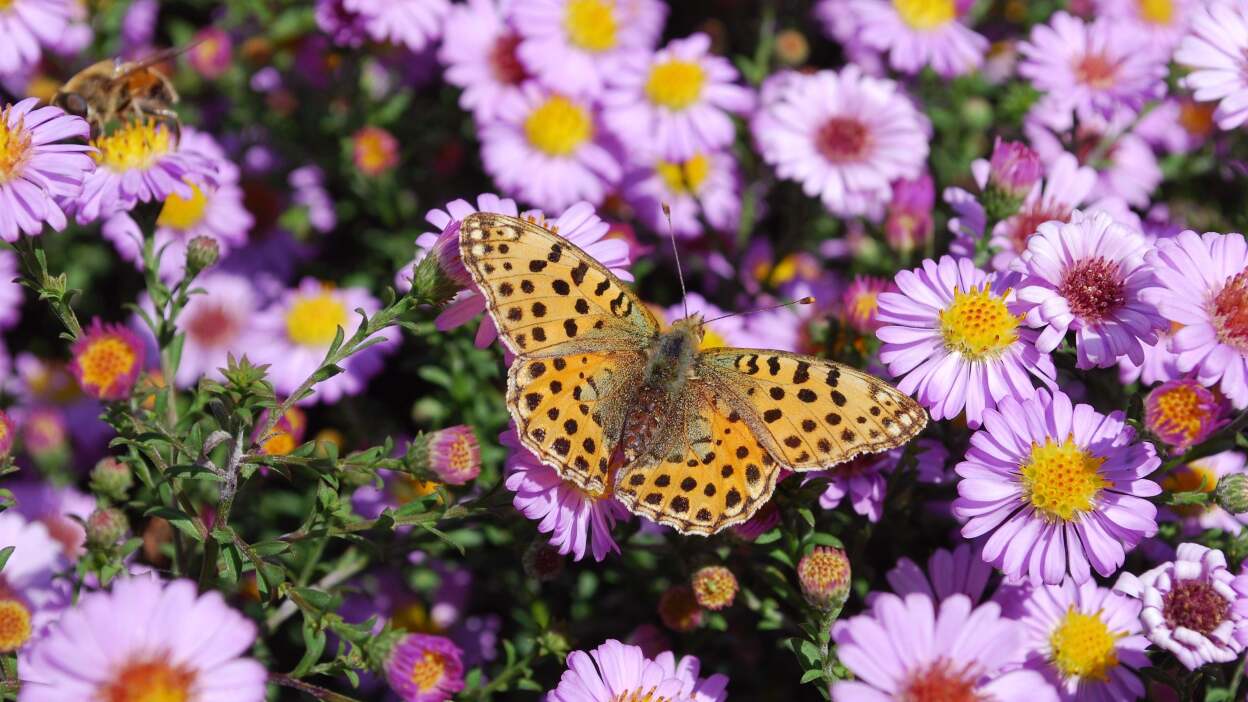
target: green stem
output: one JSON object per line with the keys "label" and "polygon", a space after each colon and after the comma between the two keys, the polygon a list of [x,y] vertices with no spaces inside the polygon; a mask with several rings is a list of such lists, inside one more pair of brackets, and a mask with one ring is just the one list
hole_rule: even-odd
{"label": "green stem", "polygon": [[25,273],[24,283],[38,294],[39,298],[47,301],[73,341],[77,340],[82,334],[81,326],[70,304],[77,291],[68,290],[66,275],[62,274],[54,277],[49,274],[42,246],[36,237],[21,235],[13,246],[18,255]]}
{"label": "green stem", "polygon": [[297,679],[285,674],[277,673],[269,673],[269,681],[278,685],[303,692],[318,700],[326,702],[360,702],[358,699],[335,692]]}

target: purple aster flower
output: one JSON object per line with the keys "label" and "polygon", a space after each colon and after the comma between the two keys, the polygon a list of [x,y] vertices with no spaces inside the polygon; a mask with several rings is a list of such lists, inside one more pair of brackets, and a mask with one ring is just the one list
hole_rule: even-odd
{"label": "purple aster flower", "polygon": [[775,167],[779,177],[800,182],[806,195],[820,197],[830,212],[840,216],[868,214],[878,216],[891,196],[891,182],[901,178],[916,178],[922,171],[929,151],[924,119],[894,82],[864,76],[856,66],[850,65],[839,72],[821,71],[812,75],[788,75],[763,92],[762,104],[750,127],[765,161]]}
{"label": "purple aster flower", "polygon": [[160,9],[159,1],[155,0],[132,0],[122,18],[121,31],[123,54],[128,58],[134,59],[150,53]]}
{"label": "purple aster flower", "polygon": [[464,485],[478,476],[481,466],[480,448],[472,428],[466,425],[458,425],[431,433],[428,438],[428,451],[430,468],[442,482],[452,485]]}
{"label": "purple aster flower", "polygon": [[1213,116],[1222,130],[1233,130],[1248,120],[1248,9],[1238,3],[1224,2],[1211,2],[1196,10],[1192,19],[1190,32],[1184,37],[1174,55],[1174,60],[1192,70],[1183,79],[1184,86],[1193,91],[1196,101],[1219,103]]}
{"label": "purple aster flower", "polygon": [[233,50],[233,40],[228,32],[218,27],[209,26],[201,29],[195,33],[192,47],[188,50],[187,57],[188,63],[206,80],[217,80],[230,69]]}
{"label": "purple aster flower", "polygon": [[1144,362],[1137,364],[1127,357],[1120,357],[1119,362],[1119,379],[1124,384],[1139,381],[1146,387],[1157,383],[1176,379],[1182,376],[1177,367],[1177,355],[1170,350],[1171,339],[1177,326],[1172,323],[1170,329],[1159,332],[1157,344],[1144,344]]}
{"label": "purple aster flower", "polygon": [[[360,321],[354,310],[362,308],[370,316],[380,310],[380,303],[363,287],[338,288],[311,278],[306,278],[295,288],[287,291],[275,302],[256,317],[254,331],[268,342],[252,349],[255,362],[270,364],[269,379],[279,395],[288,395],[320,367],[339,327],[348,338],[358,330]],[[400,341],[395,327],[389,327],[373,335],[384,340],[354,355],[343,363],[344,372],[317,384],[314,393],[300,401],[305,404],[337,402],[342,396],[361,393],[369,380],[381,370],[384,356],[394,351]]]}
{"label": "purple aster flower", "polygon": [[1045,95],[1038,113],[1047,125],[1060,129],[1068,129],[1076,117],[1081,122],[1097,118],[1131,117],[1149,100],[1159,98],[1164,94],[1169,56],[1144,33],[1132,30],[1130,25],[1104,18],[1088,23],[1065,12],[1057,12],[1047,24],[1035,26],[1029,39],[1018,47],[1023,59],[1017,71]]}
{"label": "purple aster flower", "polygon": [[105,323],[97,316],[72,345],[69,369],[87,396],[106,401],[116,401],[128,398],[145,366],[146,344],[129,328],[119,324]]}
{"label": "purple aster flower", "polygon": [[1022,198],[1028,196],[1044,175],[1043,165],[1034,151],[1021,142],[1003,141],[998,137],[995,142],[989,165],[988,182],[999,191],[1014,197]]}
{"label": "purple aster flower", "polygon": [[373,40],[407,47],[417,53],[437,40],[441,35],[443,23],[451,7],[449,0],[342,0],[342,6],[346,11],[356,14],[365,31]]}
{"label": "purple aster flower", "polygon": [[243,276],[224,272],[211,272],[196,279],[195,286],[205,292],[193,296],[176,320],[176,327],[186,335],[175,380],[178,387],[190,387],[202,377],[220,379],[220,370],[226,366],[229,354],[238,359],[264,345],[266,341],[258,338],[255,330],[260,304],[257,294],[250,280]]}
{"label": "purple aster flower", "polygon": [[0,35],[6,38],[0,45],[0,75],[14,74],[38,64],[42,55],[42,48],[58,48],[73,21],[77,19],[78,10],[76,0],[11,0],[0,7]]}
{"label": "purple aster flower", "polygon": [[970,540],[987,535],[982,557],[1012,578],[1026,578],[1033,583],[1060,584],[1068,575],[1078,582],[1089,580],[1092,571],[1108,577],[1122,565],[1126,552],[1157,532],[1156,507],[1146,499],[1162,492],[1159,485],[1145,478],[1161,464],[1151,444],[1138,441],[1120,411],[1103,416],[1088,404],[1073,405],[1067,394],[1042,391],[1023,403],[1009,397],[984,415],[984,428],[974,434],[965,460],[957,466],[959,498],[953,504],[954,515],[963,522],[962,535]]}
{"label": "purple aster flower", "polygon": [[721,231],[735,231],[739,223],[741,203],[741,180],[734,157],[728,152],[699,153],[684,161],[659,160],[650,165],[636,169],[626,176],[622,186],[624,197],[637,211],[638,217],[652,230],[666,233],[668,221],[661,208],[665,204],[670,208],[672,231],[680,237],[696,237],[704,232],[699,213],[715,229]]}
{"label": "purple aster flower", "polygon": [[404,702],[445,702],[464,687],[462,653],[458,646],[445,637],[418,633],[407,635],[397,643],[391,652],[385,666],[386,678],[392,690],[400,696]]}
{"label": "purple aster flower", "polygon": [[1241,597],[1232,586],[1235,576],[1229,571],[1224,553],[1195,543],[1185,543],[1178,546],[1176,560],[1158,566],[1138,576],[1130,573],[1121,573],[1113,589],[1141,602],[1140,618],[1148,640],[1160,648],[1171,652],[1189,671],[1210,663],[1225,663],[1235,660],[1244,649],[1244,641],[1248,639],[1248,616],[1234,607]]}
{"label": "purple aster flower", "polygon": [[[68,223],[61,206],[81,192],[84,180],[96,167],[84,144],[58,143],[68,139],[86,139],[90,128],[84,119],[66,114],[57,107],[35,108],[39,101],[34,97],[0,109],[0,239],[13,243],[21,233],[33,236],[41,233],[45,221],[59,232]],[[43,4],[27,1],[12,6],[16,8],[37,8],[29,12],[42,15]],[[12,10],[0,10],[0,28],[5,25],[5,13]]]}
{"label": "purple aster flower", "polygon": [[478,121],[488,122],[494,119],[500,106],[520,94],[520,86],[531,77],[516,53],[522,37],[509,25],[506,13],[507,0],[469,0],[464,4],[453,5],[445,24],[445,37],[437,58],[446,66],[445,77],[447,82],[462,89],[459,101],[460,107],[473,113]]}
{"label": "purple aster flower", "polygon": [[1214,134],[1216,127],[1213,117],[1215,108],[1211,103],[1199,103],[1186,96],[1166,98],[1145,116],[1141,117],[1133,131],[1160,152],[1170,154],[1186,154],[1201,148]]}
{"label": "purple aster flower", "polygon": [[730,146],[737,134],[730,115],[748,112],[754,105],[753,92],[737,83],[740,75],[728,60],[710,53],[710,36],[699,33],[673,42],[655,53],[638,52],[621,61],[619,69],[607,75],[608,88],[601,98],[604,109],[604,121],[628,148],[643,151],[668,161],[683,161]]}
{"label": "purple aster flower", "polygon": [[724,675],[713,675],[707,678],[699,678],[700,662],[691,655],[677,660],[670,651],[664,651],[654,659],[648,658],[639,646],[624,644],[612,638],[589,652],[577,650],[568,655],[567,667],[558,685],[547,694],[548,702],[614,702],[651,699],[669,702],[722,702],[727,699],[726,688],[728,680]]}
{"label": "purple aster flower", "polygon": [[1157,287],[1157,280],[1144,260],[1148,247],[1142,235],[1117,223],[1104,211],[1088,217],[1076,210],[1068,223],[1048,222],[1040,225],[1037,233],[1028,240],[1028,248],[1012,266],[1025,274],[1016,294],[1030,326],[1044,329],[1036,341],[1038,350],[1048,353],[1057,348],[1071,329],[1075,332],[1079,368],[1110,367],[1123,355],[1140,364],[1145,359],[1142,343],[1156,344],[1158,331],[1169,326],[1148,298],[1148,289]]}
{"label": "purple aster flower", "polygon": [[886,495],[887,474],[894,470],[903,453],[903,449],[893,449],[879,454],[867,454],[839,464],[828,470],[804,474],[805,480],[822,477],[830,478],[830,482],[819,498],[820,507],[828,510],[835,509],[848,496],[854,512],[865,517],[872,523],[879,521],[882,515],[884,499]]}
{"label": "purple aster flower", "polygon": [[1148,257],[1163,287],[1157,291],[1156,303],[1162,315],[1169,320],[1183,326],[1171,338],[1171,350],[1177,354],[1176,365],[1181,373],[1195,372],[1197,380],[1207,387],[1218,386],[1239,410],[1248,407],[1248,243],[1242,234],[1197,233],[1188,230],[1177,237],[1159,242]]}
{"label": "purple aster flower", "polygon": [[61,549],[42,523],[27,520],[13,511],[0,512],[0,549],[13,548],[0,575],[0,653],[12,653],[39,639],[48,627],[71,601],[70,582],[54,578],[66,565]]}
{"label": "purple aster flower", "polygon": [[1078,585],[1069,579],[1058,585],[1037,587],[1026,603],[1026,614],[1022,620],[1022,643],[1026,654],[1025,667],[1041,672],[1058,690],[1064,702],[1091,702],[1103,700],[1133,700],[1143,697],[1145,688],[1135,671],[1150,666],[1146,652],[1149,642],[1142,634],[1139,603],[1090,581]]}
{"label": "purple aster flower", "polygon": [[216,591],[197,596],[195,584],[188,579],[164,583],[148,576],[118,579],[110,592],[87,593],[52,626],[47,636],[34,643],[23,655],[20,702],[61,702],[72,699],[228,699],[238,702],[262,702],[265,698],[267,673],[257,661],[241,657],[256,639],[256,625],[229,607]]}
{"label": "purple aster flower", "polygon": [[[434,482],[420,480],[408,473],[379,469],[378,475],[381,480],[380,487],[374,483],[366,484],[356,489],[352,496],[352,505],[355,512],[369,519],[377,519],[385,509],[394,509],[434,493],[438,484]],[[406,531],[405,525],[398,528]]]}
{"label": "purple aster flower", "polygon": [[513,505],[529,519],[538,521],[538,531],[551,534],[550,541],[564,555],[573,554],[575,560],[583,559],[589,542],[594,560],[603,561],[610,552],[619,552],[619,547],[612,538],[611,531],[616,521],[630,518],[628,511],[609,494],[590,495],[571,483],[563,481],[553,467],[545,465],[530,451],[522,445],[515,431],[513,422],[511,427],[500,435],[500,441],[508,450],[506,487],[515,493]]}
{"label": "purple aster flower", "polygon": [[605,77],[617,73],[624,58],[635,52],[651,49],[661,33],[667,10],[666,5],[658,0],[531,0],[511,6],[512,21],[522,38],[517,53],[530,71],[549,89],[562,94],[595,96],[602,91]]}
{"label": "purple aster flower", "polygon": [[885,240],[893,250],[906,254],[923,245],[930,240],[934,232],[934,225],[932,217],[935,200],[934,181],[929,173],[924,172],[915,179],[901,179],[892,183],[892,198],[888,205],[886,218],[883,225]]}
{"label": "purple aster flower", "polygon": [[879,328],[878,313],[879,294],[886,292],[896,292],[898,287],[890,280],[858,275],[845,290],[841,299],[842,316],[850,327],[861,334],[872,334]]}
{"label": "purple aster flower", "polygon": [[1229,421],[1226,415],[1227,405],[1226,401],[1191,378],[1179,378],[1164,383],[1150,391],[1144,400],[1144,422],[1148,430],[1174,449],[1183,450],[1203,441]]}
{"label": "purple aster flower", "polygon": [[1133,26],[1132,31],[1145,33],[1158,48],[1168,51],[1173,49],[1186,32],[1198,9],[1207,4],[1206,0],[1096,0],[1098,15],[1116,20],[1129,20]]}
{"label": "purple aster flower", "polygon": [[833,636],[840,660],[858,680],[833,683],[831,693],[835,702],[875,702],[879,700],[958,699],[1030,700],[1036,702],[1057,702],[1057,693],[1036,671],[1016,668],[1020,653],[1020,635],[1014,622],[1000,617],[1000,607],[993,602],[974,607],[970,598],[958,593],[938,602],[916,592],[903,597],[884,592],[876,596],[868,613],[834,623]]}
{"label": "purple aster flower", "polygon": [[[1030,585],[1024,582],[998,582],[989,593],[989,585],[993,577],[993,569],[981,559],[981,545],[963,542],[952,551],[943,548],[935,550],[928,559],[926,571],[913,561],[903,556],[885,577],[896,596],[904,598],[916,593],[935,601],[943,601],[954,595],[965,595],[974,606],[991,601],[1001,607],[1001,616],[1006,619],[1017,619],[1023,615],[1023,602],[1030,593]],[[879,593],[870,593],[867,598],[870,606]]]}
{"label": "purple aster flower", "polygon": [[501,188],[543,208],[561,210],[580,200],[601,204],[609,191],[618,183],[623,173],[620,161],[603,140],[597,112],[591,103],[545,90],[530,81],[519,92],[505,97],[496,114],[497,120],[481,126],[482,158],[485,167]]}
{"label": "purple aster flower", "polygon": [[[1104,121],[1093,118],[1079,124],[1072,149],[1083,165],[1094,168],[1099,176],[1090,196],[1099,201],[1116,198],[1131,206],[1143,208],[1148,206],[1152,194],[1162,181],[1163,175],[1153,150],[1141,136],[1126,129],[1126,125],[1107,125]],[[1058,135],[1033,115],[1038,110],[1034,109],[1024,123],[1024,131],[1033,147],[1049,168],[1068,151]],[[1116,219],[1126,222],[1127,217],[1119,216],[1105,202],[1098,202],[1098,206],[1116,215]]]}
{"label": "purple aster flower", "polygon": [[965,410],[968,423],[977,428],[986,409],[994,407],[1005,398],[1026,399],[1035,393],[1029,373],[1050,387],[1054,384],[1056,371],[1050,356],[1035,349],[1036,332],[1022,326],[1023,317],[1016,311],[1013,289],[1018,280],[1017,274],[990,275],[974,267],[970,260],[943,256],[939,262],[927,259],[919,269],[899,272],[895,280],[900,292],[880,292],[877,319],[882,326],[876,333],[883,343],[879,358],[899,380],[898,387],[929,409],[934,419],[953,419]]}
{"label": "purple aster flower", "polygon": [[968,0],[852,0],[845,9],[856,19],[855,40],[872,49],[889,55],[889,63],[895,70],[908,74],[916,74],[928,66],[945,79],[972,72],[980,66],[989,47],[988,40],[965,25],[961,20],[975,3]]}

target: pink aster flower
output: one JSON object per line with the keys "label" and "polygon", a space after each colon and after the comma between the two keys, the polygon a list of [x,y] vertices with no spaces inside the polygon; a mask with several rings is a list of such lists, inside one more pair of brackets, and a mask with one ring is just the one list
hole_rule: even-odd
{"label": "pink aster flower", "polygon": [[911,179],[901,179],[892,183],[892,197],[888,205],[883,227],[885,240],[894,251],[907,254],[930,241],[934,232],[933,211],[935,200],[934,181],[929,173],[923,172],[919,177]]}
{"label": "pink aster flower", "polygon": [[356,13],[365,31],[374,41],[390,43],[406,47],[414,52],[419,52],[438,39],[441,34],[444,20],[450,9],[450,0],[342,0],[343,7],[349,12]]}
{"label": "pink aster flower", "polygon": [[136,577],[116,581],[111,591],[84,594],[23,657],[20,702],[58,702],[94,699],[116,700],[175,699],[199,702],[228,699],[234,702],[263,702],[266,691],[267,672],[257,661],[242,657],[256,638],[256,626],[226,604],[217,591],[198,596],[194,582],[185,579],[164,583],[154,578]]}
{"label": "pink aster flower", "polygon": [[1076,210],[1068,223],[1048,222],[1040,225],[1037,233],[1028,240],[1028,248],[1012,267],[1024,273],[1017,295],[1030,326],[1043,329],[1035,344],[1042,353],[1056,350],[1070,330],[1075,331],[1078,369],[1113,366],[1121,355],[1141,364],[1145,358],[1142,343],[1156,344],[1158,331],[1169,327],[1146,292],[1158,282],[1144,259],[1148,248],[1142,235],[1115,222],[1109,215],[1103,212],[1087,216]]}
{"label": "pink aster flower", "polygon": [[217,182],[217,163],[200,152],[182,148],[167,125],[150,120],[125,123],[109,134],[92,139],[97,167],[86,179],[77,201],[76,219],[81,225],[132,209],[140,202],[163,201],[172,194],[187,200],[194,198],[194,185],[214,187]]}
{"label": "pink aster flower", "polygon": [[178,387],[190,387],[202,377],[221,378],[220,369],[225,367],[230,353],[237,359],[251,353],[264,344],[254,331],[260,304],[252,282],[243,276],[224,272],[211,272],[196,279],[194,286],[205,292],[193,296],[176,321],[177,328],[186,335],[175,380]]}
{"label": "pink aster flower", "polygon": [[1214,492],[1221,479],[1229,475],[1239,475],[1248,473],[1248,457],[1239,451],[1227,450],[1180,465],[1168,472],[1162,480],[1162,488],[1169,493],[1203,491],[1211,496],[1205,505],[1178,505],[1161,508],[1160,515],[1163,521],[1178,521],[1181,526],[1181,534],[1195,539],[1208,530],[1217,529],[1232,535],[1240,534],[1248,521],[1248,513],[1234,514],[1220,506],[1214,498]]}
{"label": "pink aster flower", "polygon": [[919,269],[899,272],[895,280],[900,292],[880,292],[877,319],[882,326],[876,333],[883,343],[879,358],[899,380],[898,387],[929,409],[934,419],[952,419],[965,411],[969,425],[978,426],[985,409],[994,407],[1005,398],[1026,399],[1035,393],[1029,374],[1052,387],[1056,371],[1050,356],[1035,349],[1036,331],[1025,328],[1012,291],[1018,280],[1017,274],[988,274],[975,268],[971,260],[943,256],[939,262],[927,259]]}
{"label": "pink aster flower", "polygon": [[[1132,131],[1127,131],[1125,123],[1110,125],[1099,119],[1093,118],[1080,123],[1070,150],[1078,156],[1082,165],[1093,168],[1097,173],[1097,180],[1089,197],[1097,200],[1100,207],[1116,215],[1116,219],[1126,222],[1126,217],[1120,216],[1104,201],[1117,199],[1131,206],[1142,208],[1148,207],[1152,194],[1162,181],[1163,175],[1153,150],[1141,136]],[[1043,120],[1035,118],[1034,111],[1024,122],[1024,131],[1030,142],[1047,166],[1052,168],[1056,160],[1067,154],[1067,147],[1052,129],[1043,125]]]}
{"label": "pink aster flower", "polygon": [[16,282],[19,277],[19,262],[17,256],[12,250],[0,250],[0,329],[9,329],[16,325],[20,317],[21,310],[24,300],[24,288],[20,283]]}
{"label": "pink aster flower", "polygon": [[6,38],[0,45],[0,76],[15,74],[39,63],[43,48],[59,48],[72,22],[77,19],[78,12],[75,0],[13,0],[0,9],[0,35]]}
{"label": "pink aster flower", "polygon": [[852,0],[845,9],[856,18],[855,39],[871,49],[888,53],[891,67],[905,74],[916,74],[929,65],[941,77],[948,78],[969,73],[981,66],[989,46],[988,40],[965,25],[961,20],[975,3],[967,0]]}
{"label": "pink aster flower", "polygon": [[365,23],[366,19],[355,11],[346,7],[347,0],[316,0],[315,11],[315,19],[319,29],[329,35],[334,43],[343,46],[358,47],[362,45],[366,37]]}
{"label": "pink aster flower", "polygon": [[596,96],[602,91],[605,78],[618,72],[622,60],[634,52],[651,49],[661,33],[667,10],[666,5],[658,0],[530,0],[511,7],[512,21],[522,38],[517,55],[548,89],[564,94]]}
{"label": "pink aster flower", "polygon": [[316,165],[308,165],[292,170],[287,179],[292,191],[292,202],[307,209],[309,223],[314,231],[321,233],[327,233],[333,230],[337,223],[337,216],[332,198],[324,186],[324,172]]}
{"label": "pink aster flower", "polygon": [[879,521],[882,515],[888,473],[894,470],[903,452],[900,448],[881,453],[864,455],[837,465],[828,470],[805,474],[806,480],[822,477],[830,478],[830,482],[819,498],[820,507],[828,510],[835,509],[848,496],[854,512],[865,517],[872,523]]}
{"label": "pink aster flower", "polygon": [[1116,20],[1127,20],[1133,24],[1133,31],[1145,33],[1160,50],[1171,51],[1186,32],[1197,11],[1206,4],[1208,0],[1096,0],[1098,15]]}
{"label": "pink aster flower", "polygon": [[840,660],[858,680],[833,683],[832,698],[837,702],[875,702],[879,700],[942,699],[982,699],[1057,702],[1057,693],[1037,672],[1014,667],[1020,655],[1020,636],[1015,623],[1000,616],[1000,607],[993,602],[974,607],[968,597],[958,593],[938,602],[916,592],[903,597],[884,592],[876,596],[868,613],[835,623],[832,630]]}
{"label": "pink aster flower", "polygon": [[1145,688],[1136,671],[1151,665],[1146,653],[1149,643],[1142,633],[1139,603],[1090,581],[1078,585],[1069,579],[1058,585],[1037,587],[1026,603],[1026,614],[1022,620],[1022,642],[1026,655],[1025,666],[1041,673],[1057,688],[1064,702],[1091,702],[1105,700],[1134,700],[1144,696]]}
{"label": "pink aster flower", "polygon": [[439,61],[446,66],[445,77],[447,82],[462,89],[459,101],[461,108],[472,112],[478,121],[487,122],[494,119],[500,106],[520,93],[520,87],[530,76],[516,53],[521,37],[509,24],[506,13],[508,0],[470,0],[464,4],[453,4],[445,24],[445,37],[438,54]]}
{"label": "pink aster flower", "polygon": [[561,479],[555,469],[542,463],[534,454],[522,445],[515,431],[514,424],[500,435],[500,441],[508,450],[506,487],[515,493],[513,505],[528,518],[537,521],[539,532],[550,534],[550,542],[562,555],[573,554],[575,561],[585,558],[587,541],[595,561],[603,561],[610,552],[619,552],[619,547],[612,538],[611,531],[616,521],[629,518],[629,512],[609,494],[591,495]]}
{"label": "pink aster flower", "polygon": [[472,428],[466,425],[457,425],[452,427],[434,432],[428,438],[428,451],[430,468],[442,482],[452,485],[464,485],[478,476],[481,466],[480,448]]}
{"label": "pink aster flower", "polygon": [[56,575],[67,565],[58,545],[42,523],[27,520],[10,509],[0,513],[0,549],[13,548],[0,575],[0,653],[11,653],[23,648],[43,635],[46,627],[54,621],[71,599],[69,580],[55,580]]}
{"label": "pink aster flower", "polygon": [[352,137],[352,155],[355,166],[360,172],[369,177],[377,177],[394,169],[399,163],[399,145],[397,139],[388,131],[380,127],[370,125],[357,130]]}
{"label": "pink aster flower", "polygon": [[1204,440],[1227,423],[1225,400],[1190,378],[1180,378],[1163,383],[1149,392],[1144,401],[1144,422],[1149,431],[1176,450],[1184,450]]}
{"label": "pink aster flower", "polygon": [[1235,576],[1229,571],[1224,553],[1195,543],[1185,543],[1178,546],[1176,559],[1158,566],[1138,576],[1130,573],[1121,574],[1113,589],[1141,602],[1140,618],[1148,640],[1160,648],[1171,652],[1189,671],[1210,663],[1225,663],[1235,660],[1244,651],[1244,640],[1248,638],[1248,616],[1234,607],[1240,597],[1232,585]]}
{"label": "pink aster flower", "polygon": [[29,520],[43,525],[62,553],[68,560],[74,561],[84,553],[85,531],[82,525],[97,506],[96,499],[70,486],[55,486],[43,481],[10,482],[5,486],[13,493],[16,504],[11,510]]}
{"label": "pink aster flower", "polygon": [[896,292],[898,289],[892,281],[880,278],[858,275],[845,290],[841,299],[842,315],[849,326],[860,334],[873,334],[881,325],[878,320],[879,294],[886,292]]}
{"label": "pink aster flower", "polygon": [[561,210],[580,200],[601,204],[610,189],[618,183],[623,173],[620,161],[604,142],[596,108],[589,102],[542,89],[534,83],[527,83],[519,92],[505,97],[496,114],[497,120],[480,126],[483,165],[501,188],[542,208]]}
{"label": "pink aster flower", "polygon": [[233,42],[230,34],[221,28],[209,26],[203,28],[196,32],[192,45],[187,54],[188,63],[203,77],[208,80],[216,80],[225,74],[231,65]]}
{"label": "pink aster flower", "polygon": [[1219,103],[1213,116],[1222,130],[1233,130],[1248,120],[1248,8],[1234,2],[1210,2],[1194,12],[1190,32],[1184,37],[1174,55],[1174,60],[1192,70],[1183,80],[1185,87],[1193,91],[1196,101]]}
{"label": "pink aster flower", "polygon": [[1119,411],[1104,416],[1087,404],[1074,405],[1065,393],[1042,391],[1022,403],[1010,397],[984,414],[984,428],[974,434],[965,460],[957,466],[959,498],[953,504],[954,515],[963,522],[962,535],[970,540],[986,535],[982,557],[1012,578],[1026,578],[1033,583],[1059,584],[1068,576],[1081,583],[1091,578],[1091,570],[1108,577],[1122,565],[1126,552],[1157,532],[1156,508],[1147,498],[1160,494],[1160,486],[1144,478],[1161,465],[1151,443],[1139,442]]}
{"label": "pink aster flower", "polygon": [[1161,153],[1184,154],[1198,150],[1215,134],[1214,107],[1211,103],[1199,103],[1187,96],[1167,97],[1151,111],[1140,119],[1133,131]]}
{"label": "pink aster flower", "polygon": [[1169,320],[1182,326],[1171,339],[1171,350],[1177,354],[1176,365],[1180,372],[1195,372],[1196,378],[1205,386],[1219,385],[1221,392],[1230,399],[1236,408],[1248,408],[1248,244],[1242,234],[1197,233],[1187,230],[1177,237],[1159,242],[1149,258],[1163,287],[1157,294],[1156,302],[1162,315]]}
{"label": "pink aster flower", "polygon": [[[58,231],[65,227],[67,220],[62,208],[67,201],[80,193],[84,179],[96,168],[85,144],[59,143],[67,139],[86,139],[89,134],[89,126],[82,118],[65,114],[61,109],[49,106],[36,109],[37,98],[29,98],[0,110],[0,239],[13,243],[21,233],[33,236],[41,232],[45,222]],[[43,14],[42,3],[26,1],[0,12],[0,29],[6,24],[5,14],[16,8],[27,8],[32,15]]]}
{"label": "pink aster flower", "polygon": [[[280,299],[258,314],[254,328],[256,334],[268,341],[254,349],[254,362],[270,364],[269,379],[279,395],[289,395],[319,368],[340,326],[348,339],[362,324],[355,310],[362,309],[371,316],[380,309],[380,303],[366,289],[357,287],[338,288],[311,278],[305,278],[298,286],[283,293]],[[395,327],[389,327],[374,335],[384,340],[352,356],[342,364],[344,371],[316,385],[313,394],[301,400],[302,404],[335,403],[342,397],[362,392],[368,381],[382,369],[384,356],[394,351],[400,341]]]}
{"label": "pink aster flower", "polygon": [[445,702],[464,688],[462,650],[446,637],[419,633],[413,633],[405,636],[397,643],[387,659],[385,670],[386,678],[392,690],[399,695],[404,702]]}
{"label": "pink aster flower", "polygon": [[714,675],[707,678],[699,678],[700,661],[691,655],[677,660],[670,651],[661,652],[656,659],[649,659],[640,647],[610,639],[589,652],[573,651],[567,658],[568,668],[563,674],[558,685],[547,694],[549,702],[613,702],[649,699],[671,702],[723,702],[727,697],[725,690],[727,679],[724,675]]}
{"label": "pink aster flower", "polygon": [[736,131],[730,115],[745,113],[753,108],[754,96],[750,90],[738,84],[739,74],[728,60],[710,53],[710,36],[699,33],[676,41],[655,53],[638,52],[623,60],[619,69],[606,76],[609,87],[602,97],[605,124],[631,149],[638,149],[670,161],[685,161],[698,155],[723,149],[733,142]]}
{"label": "pink aster flower", "polygon": [[1168,56],[1144,33],[1132,30],[1130,25],[1104,18],[1088,23],[1065,12],[1057,12],[1047,24],[1035,26],[1029,39],[1018,47],[1023,58],[1018,70],[1020,74],[1046,95],[1038,112],[1049,126],[1059,129],[1069,128],[1076,117],[1082,122],[1096,117],[1107,119],[1135,115],[1147,101],[1164,95]]}
{"label": "pink aster flower", "polygon": [[[980,545],[963,542],[951,551],[943,548],[935,550],[929,558],[926,571],[909,558],[902,557],[885,576],[892,591],[902,599],[912,594],[919,594],[935,602],[943,601],[955,595],[967,596],[973,606],[991,601],[1000,606],[1003,619],[1015,619],[1022,615],[1022,603],[1030,593],[1029,584],[1000,582],[990,591],[989,585],[993,577],[994,570],[983,561],[980,552]],[[872,604],[879,593],[870,593],[867,604]]]}
{"label": "pink aster flower", "polygon": [[69,369],[85,393],[100,400],[120,400],[128,397],[144,367],[146,348],[141,339],[131,330],[123,325],[104,323],[96,317],[72,346],[72,358]]}
{"label": "pink aster flower", "polygon": [[852,64],[839,72],[821,71],[812,75],[791,75],[764,93],[762,104],[750,127],[765,161],[775,167],[779,177],[800,182],[806,195],[820,197],[831,213],[841,216],[872,214],[878,216],[891,196],[891,182],[901,178],[915,178],[922,172],[929,149],[924,119],[894,82],[865,76]]}
{"label": "pink aster flower", "polygon": [[1118,379],[1124,384],[1138,381],[1146,387],[1157,383],[1176,379],[1182,376],[1177,367],[1177,355],[1170,350],[1171,339],[1178,325],[1172,323],[1170,329],[1161,331],[1155,344],[1144,344],[1144,361],[1138,365],[1128,357],[1120,357]]}
{"label": "pink aster flower", "polygon": [[665,204],[670,208],[672,232],[681,237],[696,237],[704,232],[699,214],[715,229],[721,231],[735,231],[739,223],[741,202],[741,181],[734,156],[727,152],[698,153],[684,161],[659,160],[633,171],[625,177],[622,187],[625,199],[637,210],[637,214],[648,228],[661,233],[667,233],[667,219],[661,207]]}

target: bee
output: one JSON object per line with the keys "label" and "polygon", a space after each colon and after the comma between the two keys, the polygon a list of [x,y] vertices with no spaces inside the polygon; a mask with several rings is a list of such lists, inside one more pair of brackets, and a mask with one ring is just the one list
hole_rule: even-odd
{"label": "bee", "polygon": [[179,96],[170,78],[157,69],[158,65],[192,48],[192,45],[160,51],[137,61],[124,61],[119,58],[102,60],[82,70],[63,84],[51,102],[68,113],[82,117],[91,125],[93,137],[101,134],[109,123],[130,118],[141,119],[152,117],[170,124],[176,136],[180,134],[181,125],[173,106],[179,101]]}

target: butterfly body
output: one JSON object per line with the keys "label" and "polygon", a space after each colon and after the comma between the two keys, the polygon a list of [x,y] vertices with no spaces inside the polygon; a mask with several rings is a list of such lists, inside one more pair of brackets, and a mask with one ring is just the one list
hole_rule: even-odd
{"label": "butterfly body", "polygon": [[876,378],[846,366],[813,357],[761,349],[700,348],[704,324],[696,314],[663,330],[648,309],[612,273],[573,244],[531,221],[477,212],[461,224],[460,249],[464,263],[487,300],[487,308],[509,350],[517,356],[509,372],[508,402],[521,442],[563,478],[594,498],[615,497],[632,511],[687,533],[710,534],[750,518],[770,497],[783,468],[800,471],[821,469],[905,443],[924,427],[927,415],[913,400]]}

